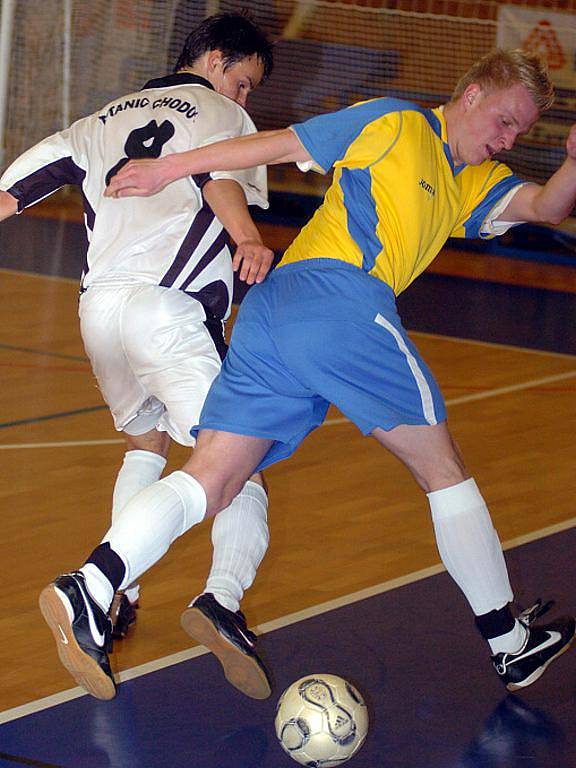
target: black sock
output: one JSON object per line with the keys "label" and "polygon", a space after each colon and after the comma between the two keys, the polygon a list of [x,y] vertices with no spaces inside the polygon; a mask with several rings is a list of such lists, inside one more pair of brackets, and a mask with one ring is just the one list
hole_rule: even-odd
{"label": "black sock", "polygon": [[111,548],[109,543],[105,542],[97,547],[86,561],[86,564],[90,563],[96,566],[106,577],[110,582],[115,593],[124,579],[126,569],[122,560]]}
{"label": "black sock", "polygon": [[512,614],[509,604],[500,609],[475,617],[476,626],[484,638],[487,640],[506,634],[514,628],[515,624],[515,620]]}

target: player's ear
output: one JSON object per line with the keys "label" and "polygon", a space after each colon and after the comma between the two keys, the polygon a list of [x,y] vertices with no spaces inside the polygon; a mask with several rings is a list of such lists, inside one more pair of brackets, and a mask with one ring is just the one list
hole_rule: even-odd
{"label": "player's ear", "polygon": [[217,71],[222,69],[224,63],[222,51],[215,49],[208,52],[207,61],[207,67],[210,74],[215,74]]}
{"label": "player's ear", "polygon": [[482,90],[481,86],[477,83],[472,83],[467,86],[462,95],[463,104],[465,109],[467,110],[474,106],[480,95]]}

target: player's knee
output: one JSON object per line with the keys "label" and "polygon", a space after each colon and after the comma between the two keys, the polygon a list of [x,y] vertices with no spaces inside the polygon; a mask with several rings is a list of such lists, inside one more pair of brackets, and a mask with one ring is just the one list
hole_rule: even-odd
{"label": "player's knee", "polygon": [[144,434],[136,436],[124,433],[127,445],[127,450],[140,450],[149,451],[160,455],[166,458],[170,445],[170,436],[166,433],[154,429]]}
{"label": "player's knee", "polygon": [[218,489],[210,493],[208,507],[209,513],[216,514],[229,506],[242,489],[244,483],[235,481],[229,481],[228,483],[224,484]]}
{"label": "player's knee", "polygon": [[460,453],[454,452],[455,453],[432,457],[430,460],[411,467],[412,473],[416,481],[423,490],[427,493],[456,485],[468,478],[468,474]]}
{"label": "player's knee", "polygon": [[218,464],[206,465],[194,460],[195,454],[193,453],[191,459],[184,465],[183,470],[194,477],[203,488],[206,498],[206,517],[213,517],[228,506],[240,491],[244,483],[234,478],[225,478],[217,469]]}

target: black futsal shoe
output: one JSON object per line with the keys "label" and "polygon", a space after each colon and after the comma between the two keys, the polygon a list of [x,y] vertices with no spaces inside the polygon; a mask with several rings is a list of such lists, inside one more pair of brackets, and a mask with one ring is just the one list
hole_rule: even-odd
{"label": "black futsal shoe", "polygon": [[539,679],[552,661],[568,650],[574,638],[576,630],[576,623],[574,617],[561,617],[547,625],[532,626],[534,620],[549,609],[551,602],[543,607],[540,600],[533,606],[519,615],[518,619],[526,628],[526,639],[521,649],[515,653],[500,653],[493,656],[492,661],[497,672],[509,691],[514,691],[527,687]]}
{"label": "black futsal shoe", "polygon": [[203,645],[217,657],[229,682],[247,696],[257,699],[265,699],[271,695],[271,687],[268,672],[254,649],[256,637],[247,627],[244,615],[239,611],[233,612],[222,606],[211,593],[205,593],[200,596],[181,615],[181,624],[186,633]]}
{"label": "black futsal shoe", "polygon": [[[107,654],[111,651],[111,637],[112,627],[110,619],[92,598],[86,587],[84,575],[80,572],[73,572],[58,577],[41,592],[39,600],[40,609],[55,638],[60,659],[63,665],[81,687],[96,698],[106,700],[114,698],[116,689]],[[68,603],[73,614],[72,621],[63,599]]]}
{"label": "black futsal shoe", "polygon": [[137,618],[136,613],[139,606],[137,601],[133,604],[124,592],[117,592],[114,597],[110,611],[110,616],[112,623],[112,635],[113,639],[124,639],[127,635],[129,630],[135,623]]}

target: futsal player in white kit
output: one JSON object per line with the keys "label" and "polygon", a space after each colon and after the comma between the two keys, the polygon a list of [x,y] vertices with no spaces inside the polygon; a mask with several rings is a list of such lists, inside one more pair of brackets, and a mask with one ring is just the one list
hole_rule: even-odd
{"label": "futsal player in white kit", "polygon": [[[142,90],[114,100],[96,113],[45,139],[16,159],[0,179],[0,220],[25,209],[68,183],[81,186],[89,244],[81,280],[79,311],[82,338],[100,389],[110,409],[116,429],[126,436],[127,450],[113,490],[112,520],[117,521],[130,498],[162,477],[171,438],[186,447],[195,444],[188,429],[198,421],[203,402],[225,354],[223,323],[231,311],[234,267],[248,284],[261,282],[272,265],[273,252],[264,246],[247,209],[250,204],[267,207],[266,168],[212,173],[183,179],[153,199],[127,199],[120,204],[102,194],[111,177],[131,158],[151,158],[254,132],[256,128],[244,108],[250,92],[269,76],[272,66],[272,46],[262,31],[245,14],[219,14],[203,21],[188,37],[173,74],[147,83]],[[254,638],[238,608],[245,589],[250,586],[268,545],[267,496],[261,475],[254,475],[228,508],[216,517],[212,530],[213,560],[205,591],[182,613],[183,628],[217,655],[229,681],[249,696],[263,699],[271,693],[267,673],[254,648]],[[89,631],[83,597],[90,600],[81,573],[59,578],[59,609],[66,610],[77,632]],[[117,635],[123,636],[135,616],[139,588],[136,583],[117,599]],[[73,655],[78,651],[73,633],[62,651]],[[100,627],[109,648],[112,625]],[[237,247],[232,261],[232,239]]]}

